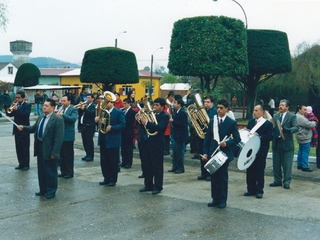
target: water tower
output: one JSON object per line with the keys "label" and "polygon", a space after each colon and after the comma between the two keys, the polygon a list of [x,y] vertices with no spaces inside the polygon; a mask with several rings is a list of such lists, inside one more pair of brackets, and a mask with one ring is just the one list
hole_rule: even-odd
{"label": "water tower", "polygon": [[24,63],[29,63],[29,55],[32,51],[32,44],[33,43],[22,40],[15,40],[17,41],[10,42],[10,50],[13,54],[13,65],[14,65],[18,68]]}

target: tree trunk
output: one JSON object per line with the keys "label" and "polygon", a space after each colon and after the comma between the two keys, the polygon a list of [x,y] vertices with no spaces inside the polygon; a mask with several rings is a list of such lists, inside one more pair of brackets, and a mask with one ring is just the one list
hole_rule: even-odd
{"label": "tree trunk", "polygon": [[205,76],[204,77],[206,86],[206,90],[207,90],[209,94],[210,91],[210,83],[212,79],[210,76],[211,75],[207,75]]}
{"label": "tree trunk", "polygon": [[246,114],[246,119],[250,120],[251,119],[253,118],[253,114],[254,102],[256,94],[257,85],[259,78],[260,80],[261,75],[259,75],[249,74],[248,77],[247,81],[248,83],[246,87],[246,105],[247,109]]}

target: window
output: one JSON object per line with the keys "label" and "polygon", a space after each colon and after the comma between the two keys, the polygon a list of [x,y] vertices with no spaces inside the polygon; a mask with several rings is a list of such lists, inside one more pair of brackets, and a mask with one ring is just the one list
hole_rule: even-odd
{"label": "window", "polygon": [[[146,86],[145,89],[146,95],[149,96],[149,86]],[[154,86],[152,86],[152,94],[154,97]]]}
{"label": "window", "polygon": [[8,67],[8,74],[13,74],[13,67]]}
{"label": "window", "polygon": [[123,92],[122,90],[122,94],[123,96],[127,95],[130,90],[132,90],[132,86],[122,86]]}

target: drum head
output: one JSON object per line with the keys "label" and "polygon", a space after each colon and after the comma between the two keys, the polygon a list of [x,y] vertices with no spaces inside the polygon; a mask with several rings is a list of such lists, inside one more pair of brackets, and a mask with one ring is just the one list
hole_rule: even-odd
{"label": "drum head", "polygon": [[238,162],[238,169],[240,170],[244,170],[250,167],[252,163],[253,163],[260,148],[261,142],[259,136],[255,135],[253,135],[246,143],[242,149],[239,155]]}

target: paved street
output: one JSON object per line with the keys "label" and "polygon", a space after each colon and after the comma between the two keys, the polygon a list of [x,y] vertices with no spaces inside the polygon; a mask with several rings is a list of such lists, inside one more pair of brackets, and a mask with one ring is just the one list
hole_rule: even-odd
{"label": "paved street", "polygon": [[[14,143],[14,139],[11,135],[12,125],[5,121],[0,121],[0,169],[2,180],[0,186],[0,239],[194,239],[198,238],[205,239],[319,239],[320,229],[320,170],[316,169],[314,164],[310,164],[310,168],[316,170],[310,174],[296,170],[294,163],[293,178],[290,190],[286,190],[281,187],[271,188],[267,185],[273,181],[271,159],[267,161],[265,194],[262,199],[242,196],[246,190],[245,173],[236,170],[236,162],[231,164],[229,174],[229,186],[228,205],[226,209],[208,208],[207,203],[211,201],[210,194],[210,182],[195,180],[199,173],[199,162],[191,159],[192,154],[186,153],[186,173],[178,175],[166,171],[171,168],[170,158],[166,157],[164,167],[164,189],[160,194],[155,196],[150,193],[139,193],[139,189],[143,187],[143,180],[138,178],[141,173],[140,161],[136,151],[133,167],[129,169],[121,169],[116,187],[99,186],[98,182],[103,180],[100,168],[99,154],[97,150],[94,162],[88,162],[80,161],[85,152],[81,149],[81,135],[77,133],[75,147],[75,177],[71,179],[59,179],[59,185],[56,197],[50,200],[33,195],[38,189],[36,159],[31,156],[31,167],[29,171],[21,171],[13,169],[17,164]],[[33,134],[31,140],[31,154],[33,157]]]}

